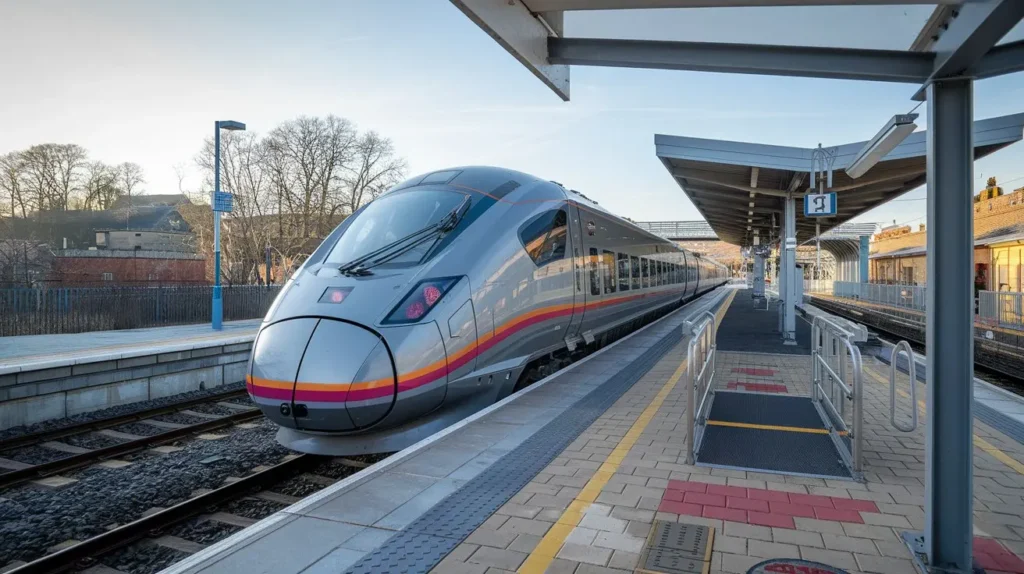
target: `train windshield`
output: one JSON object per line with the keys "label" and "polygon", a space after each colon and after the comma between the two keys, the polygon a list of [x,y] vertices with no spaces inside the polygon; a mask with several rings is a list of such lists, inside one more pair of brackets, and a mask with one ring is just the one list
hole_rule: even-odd
{"label": "train windshield", "polygon": [[[419,189],[389,194],[374,201],[355,217],[341,236],[326,259],[327,263],[345,263],[354,260],[437,222],[461,204],[466,197],[462,192]],[[389,264],[407,264],[419,261],[432,243],[427,241],[391,260]]]}

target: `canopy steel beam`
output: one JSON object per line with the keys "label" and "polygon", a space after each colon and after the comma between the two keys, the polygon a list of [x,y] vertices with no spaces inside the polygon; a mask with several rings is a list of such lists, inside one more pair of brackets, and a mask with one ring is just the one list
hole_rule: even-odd
{"label": "canopy steel beam", "polygon": [[986,55],[971,71],[971,75],[981,79],[1017,72],[1024,71],[1024,40],[993,47]]}
{"label": "canopy steel beam", "polygon": [[959,8],[954,18],[950,21],[947,29],[940,34],[932,47],[935,57],[933,71],[912,99],[924,102],[927,86],[936,79],[953,77],[963,75],[980,62],[994,45],[1008,33],[1024,16],[1024,3],[1019,0],[991,0],[965,5]]}
{"label": "canopy steel beam", "polygon": [[823,6],[860,5],[927,4],[959,4],[964,0],[524,0],[531,10],[538,11],[612,10],[621,9],[736,7]]}
{"label": "canopy steel beam", "polygon": [[932,75],[933,54],[899,51],[769,45],[573,38],[548,38],[549,60],[551,64],[663,69],[861,80],[916,83],[924,82]]}
{"label": "canopy steel beam", "polygon": [[728,181],[716,176],[714,172],[699,170],[681,169],[677,168],[672,170],[672,175],[677,178],[696,181],[704,183],[716,185],[744,192],[748,194],[753,193],[761,195],[780,197],[786,198],[787,194],[785,191],[751,187],[747,185]]}

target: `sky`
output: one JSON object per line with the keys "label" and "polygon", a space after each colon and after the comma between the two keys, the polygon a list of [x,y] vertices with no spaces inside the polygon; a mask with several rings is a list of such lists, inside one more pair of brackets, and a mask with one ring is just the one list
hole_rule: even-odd
{"label": "sky", "polygon": [[[0,154],[45,142],[82,144],[93,158],[112,163],[135,161],[145,169],[148,193],[176,193],[179,185],[174,166],[185,167],[187,188],[197,188],[201,180],[193,159],[217,119],[245,121],[249,130],[263,133],[296,116],[336,114],[391,138],[413,174],[459,165],[499,165],[558,181],[593,198],[613,212],[640,221],[701,219],[699,214],[655,156],[654,133],[809,147],[869,140],[890,116],[912,110],[914,85],[668,71],[573,67],[570,103],[563,102],[447,0],[217,0],[33,0],[0,0],[0,79]],[[566,35],[583,37],[622,36],[640,39],[783,43],[905,49],[931,11],[928,6],[835,8],[711,9],[659,11],[645,16],[632,12],[571,13],[566,19]],[[1024,111],[1024,73],[976,82],[975,119]],[[1018,144],[975,163],[976,190],[992,175],[1011,189],[1024,185],[1024,145]],[[857,218],[887,224],[924,222],[923,187]],[[1024,37],[1020,25],[1006,39]]]}

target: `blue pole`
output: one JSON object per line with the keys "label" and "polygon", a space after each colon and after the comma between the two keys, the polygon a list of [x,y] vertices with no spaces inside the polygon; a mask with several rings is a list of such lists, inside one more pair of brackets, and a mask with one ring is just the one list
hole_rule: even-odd
{"label": "blue pole", "polygon": [[[214,219],[214,261],[215,267],[212,300],[212,330],[222,330],[222,316],[221,279],[220,218],[220,211],[213,211]],[[215,120],[215,134],[214,197],[212,202],[216,208],[215,202],[216,194],[220,192],[220,122]]]}
{"label": "blue pole", "polygon": [[859,279],[861,283],[865,283],[869,282],[869,246],[870,236],[866,235],[862,235],[859,239]]}

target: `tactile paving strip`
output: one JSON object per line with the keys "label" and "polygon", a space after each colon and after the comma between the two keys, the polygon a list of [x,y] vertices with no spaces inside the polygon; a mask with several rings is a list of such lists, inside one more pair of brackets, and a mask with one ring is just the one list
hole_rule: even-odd
{"label": "tactile paving strip", "polygon": [[647,372],[673,347],[682,340],[682,329],[675,328],[633,361],[626,365],[604,383],[568,408],[565,413],[546,425],[516,448],[499,459],[487,469],[430,509],[407,527],[347,570],[348,574],[376,574],[382,572],[428,572],[498,509],[527,484]]}

